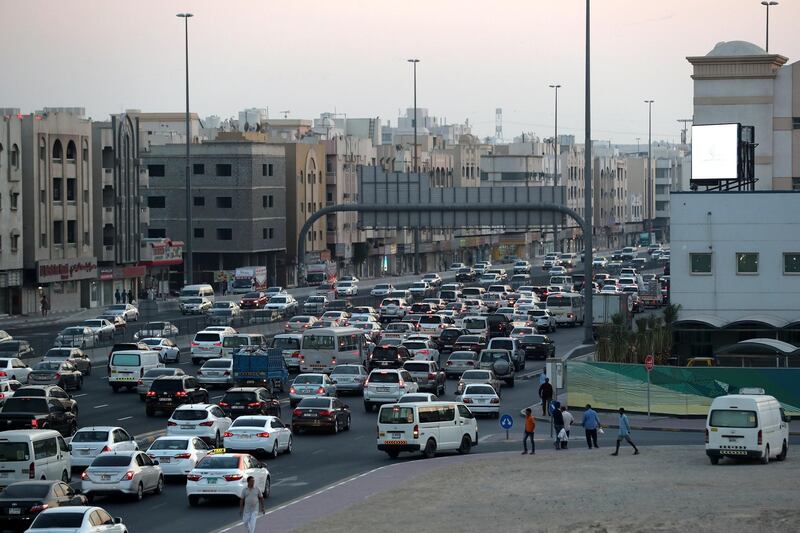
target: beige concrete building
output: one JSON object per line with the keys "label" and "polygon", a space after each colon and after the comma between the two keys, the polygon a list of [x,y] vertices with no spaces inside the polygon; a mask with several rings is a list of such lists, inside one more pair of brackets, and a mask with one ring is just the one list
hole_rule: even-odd
{"label": "beige concrete building", "polygon": [[[157,112],[143,113],[138,110],[127,110],[126,114],[139,122],[139,139],[140,149],[145,151],[151,146],[158,146],[168,144],[186,144],[186,117],[184,112]],[[190,131],[192,143],[197,143],[207,140],[203,130],[203,126],[197,114],[190,112]]]}
{"label": "beige concrete building", "polygon": [[52,311],[93,307],[98,304],[97,285],[97,259],[94,253],[94,243],[91,139],[92,129],[90,120],[86,119],[82,108],[46,108],[42,111],[24,115],[22,122],[22,162],[23,184],[22,197],[24,226],[22,239],[24,268],[30,272],[35,284],[23,291],[23,312],[37,311],[41,294],[48,296]]}
{"label": "beige concrete building", "polygon": [[18,109],[0,109],[0,165],[0,315],[22,313],[23,249],[22,240],[24,236],[23,228],[22,183],[22,154],[21,117]]}

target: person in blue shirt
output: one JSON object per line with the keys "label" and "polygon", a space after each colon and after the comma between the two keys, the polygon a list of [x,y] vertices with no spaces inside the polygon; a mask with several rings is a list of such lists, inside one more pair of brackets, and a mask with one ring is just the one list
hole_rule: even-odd
{"label": "person in blue shirt", "polygon": [[624,408],[619,408],[619,427],[618,436],[616,442],[616,451],[610,455],[614,456],[618,455],[620,445],[623,439],[631,445],[634,449],[634,455],[638,455],[639,451],[635,444],[630,437],[630,427],[628,419],[624,412]]}
{"label": "person in blue shirt", "polygon": [[592,408],[590,404],[587,404],[586,407],[581,424],[584,427],[587,444],[590,449],[599,447],[597,439],[598,430],[600,426],[598,415]]}

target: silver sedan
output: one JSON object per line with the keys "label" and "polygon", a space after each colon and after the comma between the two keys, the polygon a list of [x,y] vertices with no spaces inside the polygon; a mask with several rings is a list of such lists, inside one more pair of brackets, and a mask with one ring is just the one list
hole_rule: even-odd
{"label": "silver sedan", "polygon": [[289,390],[290,407],[295,407],[303,398],[310,397],[321,397],[319,396],[332,397],[337,395],[337,386],[328,375],[320,373],[306,373],[297,375]]}
{"label": "silver sedan", "polygon": [[132,495],[137,501],[141,500],[145,492],[151,492],[155,494],[162,494],[164,486],[164,475],[159,465],[144,453],[140,451],[127,451],[123,452],[111,452],[101,453],[81,475],[81,489],[83,494],[87,496],[90,502],[97,496],[117,494]]}

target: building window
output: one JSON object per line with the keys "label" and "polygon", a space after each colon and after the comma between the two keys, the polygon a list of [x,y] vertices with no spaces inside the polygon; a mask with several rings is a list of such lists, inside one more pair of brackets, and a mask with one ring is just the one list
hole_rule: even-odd
{"label": "building window", "polygon": [[89,155],[89,150],[87,141],[85,139],[82,144],[82,159],[84,163],[88,162],[89,158],[88,153]]}
{"label": "building window", "polygon": [[76,221],[71,220],[67,222],[67,244],[75,244],[76,240]]}
{"label": "building window", "polygon": [[147,205],[149,208],[160,209],[165,209],[165,196],[151,196],[147,198]]}
{"label": "building window", "polygon": [[72,202],[76,202],[76,178],[67,178],[66,182],[67,188],[66,194],[67,198],[67,201]]}
{"label": "building window", "polygon": [[15,170],[19,170],[19,149],[17,144],[13,144],[11,148],[10,155],[10,166]]}
{"label": "building window", "polygon": [[66,157],[68,161],[74,161],[76,157],[76,147],[74,142],[70,140],[67,145],[66,153]]}
{"label": "building window", "polygon": [[799,191],[800,191],[800,177],[793,177],[792,180],[792,190]]}
{"label": "building window", "polygon": [[161,164],[152,164],[148,166],[148,172],[150,177],[165,177],[165,165]]}
{"label": "building window", "polygon": [[267,164],[267,176],[271,177],[274,176],[273,164],[269,163],[271,164]]}
{"label": "building window", "polygon": [[711,274],[711,263],[712,253],[690,253],[690,274]]}
{"label": "building window", "polygon": [[230,228],[217,228],[216,232],[217,238],[217,240],[232,240],[232,229]]}
{"label": "building window", "polygon": [[11,193],[11,210],[17,210],[18,208],[18,203],[19,193],[15,192]]}
{"label": "building window", "polygon": [[166,238],[166,229],[164,228],[148,228],[148,238]]}
{"label": "building window", "polygon": [[62,201],[63,187],[63,182],[62,178],[53,178],[53,201],[58,202]]}
{"label": "building window", "polygon": [[312,205],[311,202],[308,202],[307,205],[307,210],[309,214],[313,213],[312,209]]}
{"label": "building window", "polygon": [[63,158],[63,148],[60,140],[56,139],[53,145],[52,154],[52,159],[59,161]]}
{"label": "building window", "polygon": [[11,237],[11,251],[13,252],[17,252],[18,250],[19,239],[19,235],[12,232]]}
{"label": "building window", "polygon": [[272,208],[274,204],[274,200],[273,195],[263,195],[262,198],[262,207],[267,208]]}
{"label": "building window", "polygon": [[800,129],[800,117],[793,117],[793,129],[797,130]]}
{"label": "building window", "polygon": [[53,245],[59,245],[63,244],[63,221],[53,221]]}
{"label": "building window", "polygon": [[43,161],[46,159],[46,144],[44,138],[40,138],[39,141],[39,159]]}
{"label": "building window", "polygon": [[46,247],[47,245],[47,234],[45,233],[41,233],[40,236],[40,247]]}
{"label": "building window", "polygon": [[758,270],[759,254],[750,252],[751,253],[736,253],[737,270],[737,274],[757,274]]}
{"label": "building window", "polygon": [[196,227],[193,230],[194,239],[195,238],[204,238],[204,228]]}
{"label": "building window", "polygon": [[232,175],[232,168],[231,164],[216,164],[216,176],[229,177]]}
{"label": "building window", "polygon": [[205,173],[205,169],[204,164],[193,164],[193,174],[198,175],[204,175]]}
{"label": "building window", "polygon": [[205,200],[204,196],[196,196],[194,197],[193,198],[193,205],[196,206],[205,206]]}
{"label": "building window", "polygon": [[271,228],[263,228],[262,231],[262,235],[263,239],[273,239],[274,237],[274,229],[270,227]]}
{"label": "building window", "polygon": [[217,208],[232,208],[232,197],[216,197],[216,204]]}
{"label": "building window", "polygon": [[783,269],[783,273],[786,274],[795,275],[800,274],[800,253],[795,252],[791,253],[784,253],[783,256],[784,264]]}

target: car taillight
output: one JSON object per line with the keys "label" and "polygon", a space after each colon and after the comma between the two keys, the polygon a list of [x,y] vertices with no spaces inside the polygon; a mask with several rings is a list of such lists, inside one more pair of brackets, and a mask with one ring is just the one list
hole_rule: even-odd
{"label": "car taillight", "polygon": [[416,425],[413,427],[413,431],[412,434],[415,439],[419,438],[419,427],[420,426]]}
{"label": "car taillight", "polygon": [[57,372],[55,375],[55,379],[57,380],[61,379],[61,375],[60,372]]}
{"label": "car taillight", "polygon": [[216,347],[221,347],[222,345],[222,343],[221,342],[217,342],[212,345]]}
{"label": "car taillight", "polygon": [[0,371],[0,377],[7,377],[7,373],[3,371]]}
{"label": "car taillight", "polygon": [[143,381],[144,380],[141,379],[137,380],[137,385],[143,385]]}
{"label": "car taillight", "polygon": [[111,447],[107,445],[102,448],[101,453],[108,452],[112,451]]}
{"label": "car taillight", "polygon": [[705,430],[705,443],[708,444],[709,442],[709,431],[707,427]]}
{"label": "car taillight", "polygon": [[156,392],[151,390],[146,393],[146,396],[151,397],[152,397],[156,396]]}
{"label": "car taillight", "polygon": [[49,504],[36,504],[38,505],[33,505],[30,509],[31,514],[32,513],[37,513],[45,510],[49,508]]}
{"label": "car taillight", "polygon": [[196,373],[196,375],[200,376],[201,374],[202,376],[202,370],[198,370]]}
{"label": "car taillight", "polygon": [[208,427],[214,426],[213,425],[214,421],[207,421],[199,423],[199,426]]}
{"label": "car taillight", "polygon": [[38,420],[34,419],[32,419],[31,422],[31,428],[36,429],[38,428]]}
{"label": "car taillight", "polygon": [[398,386],[401,389],[405,389],[405,384],[404,380],[400,380]]}
{"label": "car taillight", "polygon": [[338,364],[336,362],[336,358],[334,358],[336,357],[332,358],[331,364],[334,365]]}
{"label": "car taillight", "polygon": [[431,380],[436,379],[436,374],[434,373],[428,373],[428,379]]}
{"label": "car taillight", "polygon": [[175,459],[186,459],[191,458],[191,454],[189,453],[181,453],[174,456]]}
{"label": "car taillight", "polygon": [[417,352],[423,355],[429,355],[430,351],[427,349],[422,349],[424,350],[420,350]]}
{"label": "car taillight", "polygon": [[217,404],[221,407],[228,407],[229,405],[229,403],[222,401],[221,401]]}
{"label": "car taillight", "polygon": [[[34,462],[31,462],[29,466],[29,470],[28,471],[29,475],[29,479],[35,479],[36,475],[35,464]],[[85,471],[84,474],[85,476]]]}
{"label": "car taillight", "polygon": [[298,409],[295,409],[293,412],[293,416],[302,416],[302,410]]}
{"label": "car taillight", "polygon": [[229,432],[224,432],[223,437],[227,438],[229,437],[233,437],[233,433]]}
{"label": "car taillight", "polygon": [[289,392],[291,394],[296,394],[296,389],[294,387],[290,387]]}
{"label": "car taillight", "polygon": [[134,472],[132,470],[128,470],[123,477],[124,480],[132,480],[134,476]]}
{"label": "car taillight", "polygon": [[270,437],[270,433],[266,432],[261,432],[256,434],[256,437],[263,438],[268,438]]}
{"label": "car taillight", "polygon": [[473,361],[468,361],[465,363],[469,366],[474,366],[475,362]]}
{"label": "car taillight", "polygon": [[319,413],[320,416],[324,417],[328,417],[332,415],[332,411],[328,410],[321,410]]}
{"label": "car taillight", "polygon": [[249,407],[260,407],[261,405],[261,403],[259,402],[250,402],[246,405]]}
{"label": "car taillight", "polygon": [[185,477],[187,477],[187,480],[194,481],[199,481],[201,478],[201,476],[197,474],[189,474]]}
{"label": "car taillight", "polygon": [[763,439],[762,430],[759,430],[757,436],[757,443],[759,446],[762,445]]}
{"label": "car taillight", "polygon": [[500,403],[500,399],[498,398],[492,398],[490,401],[491,404],[498,404]]}
{"label": "car taillight", "polygon": [[224,476],[225,481],[237,481],[242,479],[244,475],[240,474],[229,474]]}
{"label": "car taillight", "polygon": [[325,391],[324,387],[319,387],[317,390],[317,394],[324,394],[325,392]]}
{"label": "car taillight", "polygon": [[167,424],[167,426],[177,426],[177,423],[172,421],[168,421]]}
{"label": "car taillight", "polygon": [[300,356],[300,352],[296,351],[292,353],[291,357],[294,358],[299,358]]}
{"label": "car taillight", "polygon": [[189,394],[185,391],[178,391],[174,394],[178,397],[187,397],[188,395]]}
{"label": "car taillight", "polygon": [[453,363],[453,362],[448,360],[446,363],[447,366],[451,366]]}
{"label": "car taillight", "polygon": [[464,397],[462,400],[462,402],[466,404],[471,403],[473,403],[473,401],[472,399],[468,397]]}
{"label": "car taillight", "polygon": [[365,379],[364,384],[365,387],[369,385],[369,379],[367,379],[369,378]]}
{"label": "car taillight", "polygon": [[223,376],[230,376],[231,374],[231,372],[226,370],[226,371],[223,372]]}
{"label": "car taillight", "polygon": [[[197,342],[193,341],[192,341],[190,345],[192,347],[196,347],[200,345]],[[198,478],[199,480],[199,477]]]}

